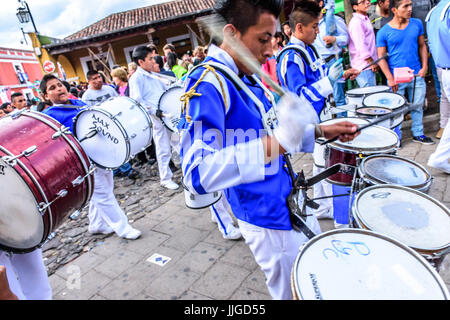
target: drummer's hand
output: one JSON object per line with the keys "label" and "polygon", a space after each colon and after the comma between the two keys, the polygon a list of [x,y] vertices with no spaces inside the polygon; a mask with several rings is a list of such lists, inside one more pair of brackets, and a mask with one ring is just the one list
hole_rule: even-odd
{"label": "drummer's hand", "polygon": [[395,80],[394,77],[389,77],[391,78],[387,78],[388,82],[388,86],[392,89],[393,93],[396,93],[398,90],[398,85]]}
{"label": "drummer's hand", "polygon": [[18,300],[17,296],[11,291],[9,285],[6,272],[6,268],[4,266],[0,266],[0,300]]}
{"label": "drummer's hand", "polygon": [[156,109],[156,117],[157,117],[162,120],[163,116],[163,114],[162,110],[158,109],[157,111]]}
{"label": "drummer's hand", "polygon": [[355,80],[359,75],[360,73],[361,72],[355,69],[351,68],[352,69],[345,70],[343,76],[346,79]]}
{"label": "drummer's hand", "polygon": [[352,140],[356,138],[361,132],[356,133],[354,132],[358,129],[358,125],[347,121],[343,121],[335,124],[329,125],[320,125],[324,136],[327,140],[335,138],[335,137],[339,137],[339,140],[343,142],[347,142]]}

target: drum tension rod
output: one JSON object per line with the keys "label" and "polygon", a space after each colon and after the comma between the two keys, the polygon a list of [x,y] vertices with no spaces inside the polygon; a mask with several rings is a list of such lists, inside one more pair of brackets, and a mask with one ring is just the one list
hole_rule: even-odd
{"label": "drum tension rod", "polygon": [[2,157],[2,161],[3,160],[9,165],[13,167],[17,164],[17,159],[21,158],[22,157],[27,157],[37,151],[37,147],[36,146],[32,146],[28,148],[20,154],[16,156],[6,156]]}
{"label": "drum tension rod", "polygon": [[80,176],[78,177],[74,180],[72,182],[73,187],[74,187],[78,186],[84,182],[87,177],[91,175],[95,172],[96,168],[95,166],[92,166],[89,170],[87,174],[84,177]]}
{"label": "drum tension rod", "polygon": [[52,135],[52,139],[55,140],[62,136],[66,134],[71,134],[70,128],[66,127],[67,126],[62,126],[59,131],[58,131],[54,134]]}
{"label": "drum tension rod", "polygon": [[65,197],[68,193],[69,192],[65,189],[61,189],[57,194],[57,197],[53,200],[50,202],[46,204],[44,203],[40,203],[38,207],[38,208],[40,212],[42,216],[46,210],[56,201],[61,198]]}

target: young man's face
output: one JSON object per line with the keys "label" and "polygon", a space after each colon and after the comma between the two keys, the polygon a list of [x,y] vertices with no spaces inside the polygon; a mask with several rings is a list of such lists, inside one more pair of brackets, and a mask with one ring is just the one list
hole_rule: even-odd
{"label": "young man's face", "polygon": [[27,102],[24,96],[22,95],[14,98],[12,102],[11,100],[13,106],[19,110],[23,109],[27,107]]}
{"label": "young man's face", "polygon": [[381,2],[379,2],[379,6],[381,9],[387,11],[385,10],[389,10],[390,2],[389,0],[385,0]]}
{"label": "young man's face", "polygon": [[[272,38],[276,31],[276,17],[272,14],[265,12],[263,12],[260,16],[256,25],[250,26],[244,34],[242,34],[238,31],[236,32],[236,36],[249,50],[261,65],[266,63],[267,59],[273,56],[272,41],[271,43]],[[234,59],[239,69],[246,74],[252,74],[252,72],[239,61],[239,59]]]}
{"label": "young man's face", "polygon": [[399,6],[397,7],[399,8],[393,8],[393,12],[395,17],[406,19],[410,19],[412,15],[412,1],[410,0],[403,0]]}
{"label": "young man's face", "polygon": [[14,111],[14,107],[10,104],[9,103],[5,109],[6,113],[10,113],[10,112]]}
{"label": "young man's face", "polygon": [[291,36],[292,32],[292,31],[289,25],[284,25],[283,28],[283,32],[289,37]]}
{"label": "young man's face", "polygon": [[64,86],[62,82],[57,79],[52,79],[47,82],[46,91],[48,91],[44,95],[45,99],[50,101],[54,104],[62,104],[66,103],[69,99],[69,94],[66,87]]}
{"label": "young man's face", "polygon": [[359,0],[357,4],[353,6],[354,11],[355,11],[362,14],[367,14],[371,5],[371,1],[369,0]]}
{"label": "young man's face", "polygon": [[316,38],[320,31],[319,30],[319,17],[318,17],[316,18],[315,18],[310,22],[306,25],[301,24],[303,23],[298,23],[296,27],[296,31],[295,34],[296,38],[302,40],[305,44],[309,45],[313,44]]}
{"label": "young man's face", "polygon": [[95,90],[101,90],[103,85],[103,79],[100,74],[94,74],[96,75],[92,75],[88,81],[90,87]]}
{"label": "young man's face", "polygon": [[154,64],[156,64],[155,60],[153,58],[153,53],[148,53],[145,59],[143,60],[141,59],[137,62],[139,62],[139,66],[143,69],[148,72],[152,72],[154,69]]}

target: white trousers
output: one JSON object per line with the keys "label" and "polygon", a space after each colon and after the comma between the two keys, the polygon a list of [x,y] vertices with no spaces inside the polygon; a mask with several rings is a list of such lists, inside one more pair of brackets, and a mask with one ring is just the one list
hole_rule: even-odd
{"label": "white trousers", "polygon": [[172,154],[171,149],[172,142],[171,141],[172,134],[163,124],[159,118],[153,115],[150,115],[153,125],[153,140],[155,144],[155,150],[157,159],[160,178],[161,183],[171,180],[173,175],[172,171],[170,169],[169,165]]}
{"label": "white trousers", "polygon": [[[288,231],[284,230],[276,230],[259,227],[240,220],[238,220],[239,227],[242,235],[253,254],[256,261],[265,275],[267,287],[272,298],[276,300],[292,300],[293,296],[291,286],[291,276],[294,263],[300,249],[309,239],[302,233],[297,232],[293,230]],[[322,233],[316,216],[312,215],[307,218],[307,224],[312,231],[317,234]]]}
{"label": "white trousers", "polygon": [[52,291],[45,266],[43,262],[42,253],[41,249],[37,249],[29,253],[23,254],[14,254],[10,255],[0,250],[0,265],[6,266],[7,277],[11,291],[17,296],[19,300],[52,300]]}
{"label": "white trousers", "polygon": [[[430,165],[440,167],[449,172],[450,172],[450,166],[449,162],[450,156],[450,121],[447,121],[443,134],[437,147],[434,153],[430,155],[428,163]],[[442,97],[446,94],[447,102],[450,97],[450,70],[444,70],[440,69],[440,80],[442,92],[441,95],[441,103],[442,101]],[[442,102],[441,105],[442,108]]]}
{"label": "white trousers", "polygon": [[218,228],[220,232],[224,235],[227,235],[229,232],[228,227],[233,224],[233,219],[228,210],[229,209],[229,205],[224,194],[222,193],[220,200],[213,205],[210,206],[211,216],[213,220],[218,222]]}
{"label": "white trousers", "polygon": [[132,228],[128,223],[128,219],[126,215],[119,205],[114,194],[114,187],[113,172],[97,168],[94,174],[94,192],[90,202],[89,213],[89,228],[95,230],[102,230],[110,228],[114,230],[117,235],[121,237],[125,236]]}
{"label": "white trousers", "polygon": [[[440,111],[440,127],[445,128],[450,117],[450,91],[450,82],[450,70],[445,70],[437,67],[437,73],[439,80],[441,88]],[[447,90],[445,90],[445,82],[447,82]]]}

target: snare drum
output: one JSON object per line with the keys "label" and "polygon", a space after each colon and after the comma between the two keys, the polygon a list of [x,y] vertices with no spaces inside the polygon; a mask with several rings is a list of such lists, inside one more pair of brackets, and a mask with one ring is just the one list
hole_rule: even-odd
{"label": "snare drum", "polygon": [[[314,163],[317,167],[322,168],[326,167],[325,166],[325,146],[320,144],[320,143],[325,141],[325,139],[324,138],[320,138],[316,140],[316,141],[313,154]],[[337,123],[344,121],[348,121],[359,125],[364,125],[369,123],[369,121],[362,119],[349,117],[351,118],[337,118],[330,120],[322,122],[321,124],[325,125],[329,125]]]}
{"label": "snare drum", "polygon": [[[406,99],[402,95],[394,93],[388,92],[381,93],[375,93],[365,97],[363,100],[363,107],[379,107],[391,109],[394,113],[395,112],[399,111],[406,106]],[[393,129],[398,126],[403,122],[404,115],[401,113],[390,120],[389,128]]]}
{"label": "snare drum", "polygon": [[81,142],[83,148],[90,158],[98,167],[109,170],[113,170],[118,168],[129,161],[132,157],[146,149],[151,144],[152,138],[152,125],[151,120],[145,109],[136,101],[127,97],[120,96],[110,99],[98,105],[82,110],[74,119],[74,133],[77,138],[81,140],[90,133],[97,131],[96,135]]}
{"label": "snare drum", "polygon": [[163,124],[172,132],[178,132],[178,123],[180,122],[182,110],[182,101],[180,100],[181,96],[185,93],[184,88],[180,86],[173,86],[163,93],[159,100],[158,107],[163,113],[164,115],[162,119]]}
{"label": "snare drum", "polygon": [[380,92],[386,93],[390,91],[390,87],[388,86],[371,86],[369,87],[357,88],[349,90],[346,92],[347,104],[353,104],[357,106],[358,107],[362,107],[363,105],[363,99],[367,96],[377,93],[382,93]]}
{"label": "snare drum", "polygon": [[450,210],[444,205],[435,199],[423,193],[413,189],[396,185],[377,185],[365,189],[357,195],[352,210],[353,217],[358,227],[385,234],[401,242],[415,250],[429,260],[437,259],[449,251],[450,243]]}
{"label": "snare drum", "polygon": [[296,259],[292,271],[292,278],[293,296],[303,300],[448,300],[450,296],[445,283],[439,275],[422,256],[407,246],[385,235],[366,230],[352,229],[341,229],[329,231],[315,237],[304,245]]}
{"label": "snare drum", "polygon": [[362,160],[361,164],[358,168],[358,174],[362,182],[361,189],[368,186],[383,184],[394,184],[415,189],[422,192],[427,192],[432,184],[432,176],[426,168],[419,164],[411,160],[397,156],[389,155],[373,155]]}
{"label": "snare drum", "polygon": [[31,252],[44,243],[50,234],[66,220],[72,213],[85,207],[92,196],[94,185],[93,173],[94,169],[85,153],[75,138],[55,120],[44,114],[31,111],[26,111],[19,114],[2,118],[0,124],[0,249],[15,253],[24,253]]}
{"label": "snare drum", "polygon": [[182,184],[184,189],[185,201],[186,206],[191,209],[197,210],[206,208],[216,203],[220,200],[222,196],[222,192],[217,192],[200,195],[192,194],[182,182]]}
{"label": "snare drum", "polygon": [[395,132],[389,129],[379,126],[374,125],[361,131],[361,134],[352,141],[346,142],[337,141],[326,145],[325,154],[325,167],[328,168],[336,164],[344,165],[340,172],[327,178],[328,182],[339,185],[348,186],[352,184],[356,168],[362,159],[371,155],[378,154],[395,154],[398,145],[399,139]]}
{"label": "snare drum", "polygon": [[[365,119],[371,122],[372,122],[378,119],[382,116],[384,116],[393,112],[391,109],[380,107],[362,107],[357,109],[356,110],[356,115],[361,118]],[[387,128],[391,128],[391,119],[388,119],[378,124],[380,126],[386,127]]]}

